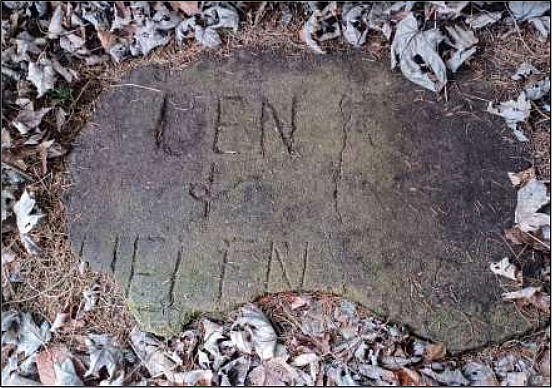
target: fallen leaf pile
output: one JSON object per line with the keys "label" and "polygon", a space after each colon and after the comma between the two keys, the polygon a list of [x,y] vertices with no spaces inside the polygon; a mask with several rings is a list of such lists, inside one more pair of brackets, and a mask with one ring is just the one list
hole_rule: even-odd
{"label": "fallen leaf pile", "polygon": [[513,132],[516,138],[521,142],[528,142],[529,140],[522,131],[518,127],[518,123],[526,122],[530,115],[532,107],[531,102],[539,104],[542,111],[550,111],[550,78],[537,69],[531,63],[522,63],[511,78],[516,81],[525,83],[523,89],[516,100],[510,100],[500,103],[496,108],[490,102],[487,109],[489,113],[503,117],[507,125]]}
{"label": "fallen leaf pile", "polygon": [[[303,39],[315,52],[323,54],[325,50],[320,47],[319,43],[342,36],[347,42],[356,47],[363,46],[367,42],[369,30],[380,33],[391,43],[391,68],[399,67],[403,74],[411,81],[430,90],[440,92],[447,83],[447,72],[454,73],[476,53],[478,40],[474,31],[501,21],[505,23],[515,22],[533,24],[540,38],[547,39],[550,28],[550,16],[545,16],[550,10],[549,2],[514,2],[491,4],[483,2],[443,2],[439,1],[417,2],[399,2],[344,2],[341,8],[337,2],[308,2],[310,15],[303,28]],[[489,11],[498,7],[504,8],[499,11]]]}
{"label": "fallen leaf pile", "polygon": [[[517,203],[515,211],[515,224],[512,228],[505,230],[505,236],[514,246],[526,246],[550,254],[550,224],[551,220],[550,213],[546,208],[550,203],[550,189],[549,183],[537,179],[534,167],[517,173],[509,172],[511,184],[517,189]],[[516,303],[520,306],[530,305],[548,314],[550,313],[550,296],[541,285],[528,285],[521,273],[521,269],[515,264],[510,262],[509,258],[503,258],[502,260],[490,265],[490,270],[497,275],[511,281],[509,287],[512,291],[506,292],[502,295],[504,300]],[[544,284],[550,284],[550,262],[546,262],[538,275],[539,280]]]}
{"label": "fallen leaf pile", "polygon": [[254,304],[247,305],[232,313],[228,321],[218,322],[203,318],[187,330],[171,338],[162,339],[134,328],[130,336],[130,347],[124,347],[108,335],[91,334],[72,343],[61,344],[49,323],[44,321],[39,327],[29,314],[12,311],[5,313],[2,325],[2,347],[9,355],[2,372],[3,384],[85,385],[200,386],[277,386],[284,385],[393,386],[544,385],[550,382],[549,370],[545,367],[550,357],[547,348],[530,341],[519,343],[518,352],[483,354],[474,353],[456,357],[448,356],[445,344],[428,342],[412,336],[402,327],[363,314],[355,304],[340,299],[287,294],[272,302],[271,311],[280,317],[278,327]]}
{"label": "fallen leaf pile", "polygon": [[[367,44],[369,31],[381,34],[390,44],[391,69],[399,68],[405,77],[416,84],[437,93],[443,91],[450,75],[461,69],[478,50],[476,31],[499,22],[509,25],[531,25],[540,40],[546,40],[550,33],[550,3],[545,1],[496,3],[476,2],[442,2],[438,1],[420,2],[346,2],[341,5],[337,2],[308,2],[309,16],[304,25],[301,36],[304,42],[316,53],[325,55],[326,51],[321,45],[325,41],[343,36],[344,40],[356,48]],[[487,112],[503,117],[517,139],[525,143],[528,139],[518,127],[518,123],[526,122],[531,112],[531,101],[539,104],[541,110],[550,112],[550,78],[543,75],[529,80],[517,99],[504,102],[495,107],[490,102]],[[514,79],[522,80],[529,74],[517,72]],[[537,71],[533,74],[543,74]]]}
{"label": "fallen leaf pile", "polygon": [[509,172],[510,181],[517,190],[517,203],[514,218],[515,223],[514,227],[506,231],[506,237],[513,243],[518,245],[526,243],[537,249],[550,251],[550,213],[547,209],[550,202],[550,183],[537,179],[534,167],[517,173]]}

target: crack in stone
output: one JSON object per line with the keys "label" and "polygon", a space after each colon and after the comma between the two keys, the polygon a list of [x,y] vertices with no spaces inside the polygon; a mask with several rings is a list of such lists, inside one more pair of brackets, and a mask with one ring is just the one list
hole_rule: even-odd
{"label": "crack in stone", "polygon": [[352,115],[350,111],[346,120],[345,115],[343,109],[343,103],[346,97],[347,96],[343,95],[339,103],[339,107],[343,122],[342,129],[342,142],[339,156],[337,174],[335,174],[334,183],[333,199],[334,203],[334,208],[337,216],[340,223],[343,223],[343,218],[338,206],[339,198],[339,189],[340,185],[343,175],[343,171],[344,155],[348,140],[348,132],[347,127],[351,119]]}
{"label": "crack in stone", "polygon": [[260,142],[261,154],[264,159],[266,155],[265,140],[265,130],[264,123],[266,119],[265,116],[265,108],[264,101],[261,105],[260,114],[260,123],[261,127]]}

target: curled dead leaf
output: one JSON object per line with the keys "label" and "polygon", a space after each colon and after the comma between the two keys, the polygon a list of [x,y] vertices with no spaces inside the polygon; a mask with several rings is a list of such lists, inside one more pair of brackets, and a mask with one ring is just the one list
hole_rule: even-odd
{"label": "curled dead leaf", "polygon": [[179,10],[185,13],[186,15],[191,16],[196,15],[201,13],[200,9],[199,8],[199,2],[195,1],[169,1],[169,3],[174,9]]}
{"label": "curled dead leaf", "polygon": [[510,172],[508,174],[509,178],[513,186],[517,187],[518,186],[523,186],[530,180],[534,178],[536,178],[536,174],[534,166],[530,168],[516,173]]}
{"label": "curled dead leaf", "polygon": [[102,30],[98,30],[97,32],[97,36],[100,41],[101,44],[105,51],[109,51],[109,50],[114,44],[116,40],[116,36],[112,33],[111,32]]}
{"label": "curled dead leaf", "polygon": [[517,267],[515,264],[510,263],[509,258],[505,256],[501,261],[490,264],[490,269],[494,274],[505,277],[507,278],[521,283],[522,277],[521,271]]}
{"label": "curled dead leaf", "polygon": [[424,353],[424,359],[428,362],[439,360],[443,358],[446,354],[446,344],[444,343],[431,343],[426,346]]}
{"label": "curled dead leaf", "polygon": [[400,386],[421,386],[421,378],[420,374],[415,371],[411,369],[405,368],[400,369],[394,372],[397,377]]}
{"label": "curled dead leaf", "polygon": [[71,354],[65,345],[55,345],[43,350],[37,354],[36,359],[37,369],[41,383],[47,386],[53,386],[56,382],[56,374],[54,368],[54,363],[61,363],[71,358]]}
{"label": "curled dead leaf", "polygon": [[543,293],[540,287],[533,287],[529,286],[517,291],[507,292],[502,294],[503,299],[507,301],[512,301],[524,305],[529,304],[534,306],[540,310],[545,311],[550,311],[550,296]]}
{"label": "curled dead leaf", "polygon": [[517,225],[515,227],[507,229],[504,232],[505,237],[511,242],[516,245],[521,245],[526,244],[530,246],[534,249],[542,251],[549,251],[549,246],[544,243],[538,238],[527,232],[522,231]]}

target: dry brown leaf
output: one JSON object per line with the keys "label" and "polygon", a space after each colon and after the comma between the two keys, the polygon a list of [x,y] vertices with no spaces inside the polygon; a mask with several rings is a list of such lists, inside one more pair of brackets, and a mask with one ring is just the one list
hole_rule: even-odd
{"label": "dry brown leaf", "polygon": [[38,154],[41,162],[42,172],[44,174],[46,174],[48,170],[47,165],[48,148],[54,143],[54,142],[53,138],[52,140],[46,141],[41,142],[38,146]]}
{"label": "dry brown leaf", "polygon": [[173,378],[172,383],[177,386],[212,386],[213,376],[212,371],[206,370],[193,370],[193,371],[174,373]]}
{"label": "dry brown leaf", "polygon": [[395,371],[396,376],[399,381],[400,386],[420,386],[421,378],[419,374],[415,371],[407,368],[402,368],[402,369]]}
{"label": "dry brown leaf", "polygon": [[169,1],[169,3],[173,8],[181,11],[185,13],[186,15],[191,16],[198,14],[201,12],[199,8],[199,2],[195,1]]}
{"label": "dry brown leaf", "polygon": [[[84,320],[80,319],[70,319],[65,322],[64,325],[59,328],[58,331],[61,334],[67,334],[75,331],[76,330],[81,329],[85,326],[86,322]],[[85,347],[84,340],[83,338],[81,341],[82,342],[82,346]]]}
{"label": "dry brown leaf", "polygon": [[550,296],[542,292],[540,287],[526,287],[521,290],[503,293],[502,296],[504,300],[509,301],[515,302],[522,306],[526,304],[530,304],[541,310],[546,312],[550,311]]}
{"label": "dry brown leaf", "polygon": [[550,359],[550,349],[546,349],[539,363],[539,370],[541,374],[545,377],[550,377],[550,364],[551,366]]}
{"label": "dry brown leaf", "polygon": [[248,378],[249,384],[253,386],[294,386],[301,380],[296,370],[287,363],[284,357],[277,357],[264,361],[262,364],[252,369],[247,378]]}
{"label": "dry brown leaf", "polygon": [[46,386],[52,386],[56,384],[56,375],[54,369],[54,363],[60,363],[71,358],[71,354],[65,345],[54,345],[43,350],[37,354],[36,361],[40,382]]}
{"label": "dry brown leaf", "polygon": [[526,244],[530,245],[534,249],[544,251],[548,251],[549,247],[544,244],[530,234],[519,229],[516,225],[515,227],[507,229],[504,232],[505,237],[511,242],[516,245],[521,245]]}
{"label": "dry brown leaf", "polygon": [[534,297],[529,300],[531,304],[532,304],[539,309],[543,311],[548,312],[550,311],[550,296],[542,292],[537,292],[534,296]]}
{"label": "dry brown leaf", "polygon": [[529,286],[519,290],[518,291],[506,292],[502,294],[503,299],[510,301],[517,300],[525,300],[523,301],[529,300],[529,299],[534,297],[541,289],[540,287],[533,287]]}
{"label": "dry brown leaf", "polygon": [[515,227],[507,229],[504,232],[505,237],[511,242],[516,245],[526,244],[530,244],[531,240],[529,236],[526,236],[526,233],[522,232],[519,228]]}
{"label": "dry brown leaf", "polygon": [[17,152],[12,152],[11,150],[3,149],[1,155],[1,159],[2,163],[4,163],[14,167],[21,171],[26,172],[27,166],[22,159],[26,155],[22,154],[19,149]]}
{"label": "dry brown leaf", "polygon": [[115,4],[115,10],[120,18],[124,19],[132,17],[131,16],[131,11],[130,7],[126,6],[123,1],[115,1],[114,6]]}
{"label": "dry brown leaf", "polygon": [[50,329],[50,331],[54,333],[64,326],[69,318],[69,314],[67,313],[58,313]]}
{"label": "dry brown leaf", "polygon": [[536,177],[536,175],[534,167],[525,170],[517,173],[513,173],[509,172],[508,175],[511,182],[513,186],[517,186],[524,185],[531,179]]}
{"label": "dry brown leaf", "polygon": [[428,344],[425,349],[424,358],[427,361],[432,362],[430,361],[435,361],[443,358],[446,354],[446,344],[444,343],[431,343],[433,344]]}
{"label": "dry brown leaf", "polygon": [[290,296],[288,301],[290,304],[290,308],[293,310],[306,306],[310,302],[310,298],[302,296],[297,296],[291,295],[293,296]]}
{"label": "dry brown leaf", "polygon": [[317,14],[313,14],[307,21],[299,32],[299,38],[304,42],[315,52],[319,54],[325,54],[326,52],[320,47],[318,43],[313,37],[314,33],[318,30],[318,25]]}
{"label": "dry brown leaf", "polygon": [[108,31],[100,30],[98,30],[97,33],[98,39],[99,39],[102,46],[106,51],[109,50],[114,43],[116,39],[115,35]]}

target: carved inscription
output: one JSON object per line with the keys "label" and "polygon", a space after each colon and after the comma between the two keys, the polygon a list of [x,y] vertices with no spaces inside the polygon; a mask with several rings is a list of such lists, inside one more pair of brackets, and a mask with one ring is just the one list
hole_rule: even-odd
{"label": "carved inscription", "polygon": [[[266,292],[277,292],[292,289],[299,290],[303,289],[308,268],[309,254],[309,248],[312,248],[312,243],[305,241],[272,241],[250,240],[242,238],[235,238],[231,240],[224,240],[224,249],[222,254],[218,298],[221,303],[225,300],[241,299],[244,293],[251,293],[253,298],[260,288]],[[324,261],[330,258],[319,258]]]}
{"label": "carved inscription", "polygon": [[[489,287],[485,261],[503,255],[491,235],[493,228],[504,229],[513,212],[506,172],[508,162],[521,159],[505,153],[503,138],[481,121],[473,122],[472,131],[463,131],[468,118],[442,113],[441,104],[417,100],[416,92],[406,95],[388,70],[374,67],[363,59],[299,61],[285,57],[223,64],[201,63],[167,77],[163,71],[145,68],[132,73],[120,86],[105,93],[92,121],[77,138],[69,166],[74,180],[68,202],[69,235],[75,250],[96,269],[114,274],[144,329],[162,332],[168,327],[177,331],[196,313],[226,311],[268,293],[284,291],[326,291],[358,301],[418,328],[421,335],[447,341],[448,334],[471,333],[464,319],[451,319],[448,329],[430,323],[439,321],[437,314],[463,312],[476,324],[490,322],[489,327],[479,330],[472,345],[489,334],[517,331],[500,325],[502,311],[496,311],[495,300],[500,291]],[[436,277],[442,285],[460,285],[448,293],[455,298],[436,296]],[[453,107],[464,102],[451,98]],[[470,342],[459,338],[455,346]]]}
{"label": "carved inscription", "polygon": [[285,106],[277,106],[264,96],[260,101],[251,101],[247,98],[242,96],[226,96],[218,99],[215,112],[213,143],[212,149],[215,154],[230,155],[260,154],[264,156],[285,152],[290,155],[294,155],[294,136],[296,131],[297,109],[297,97],[293,95]]}
{"label": "carved inscription", "polygon": [[268,99],[264,98],[261,104],[261,148],[263,156],[280,151],[282,146],[289,155],[295,155],[294,144],[294,136],[296,131],[297,107],[297,96],[292,96],[289,106],[283,107],[281,112]]}
{"label": "carved inscription", "polygon": [[225,96],[217,100],[214,134],[213,145],[213,151],[217,154],[225,154],[229,155],[244,154],[258,152],[258,148],[260,143],[261,135],[258,129],[258,112],[253,105],[248,102],[247,99],[241,96]]}

